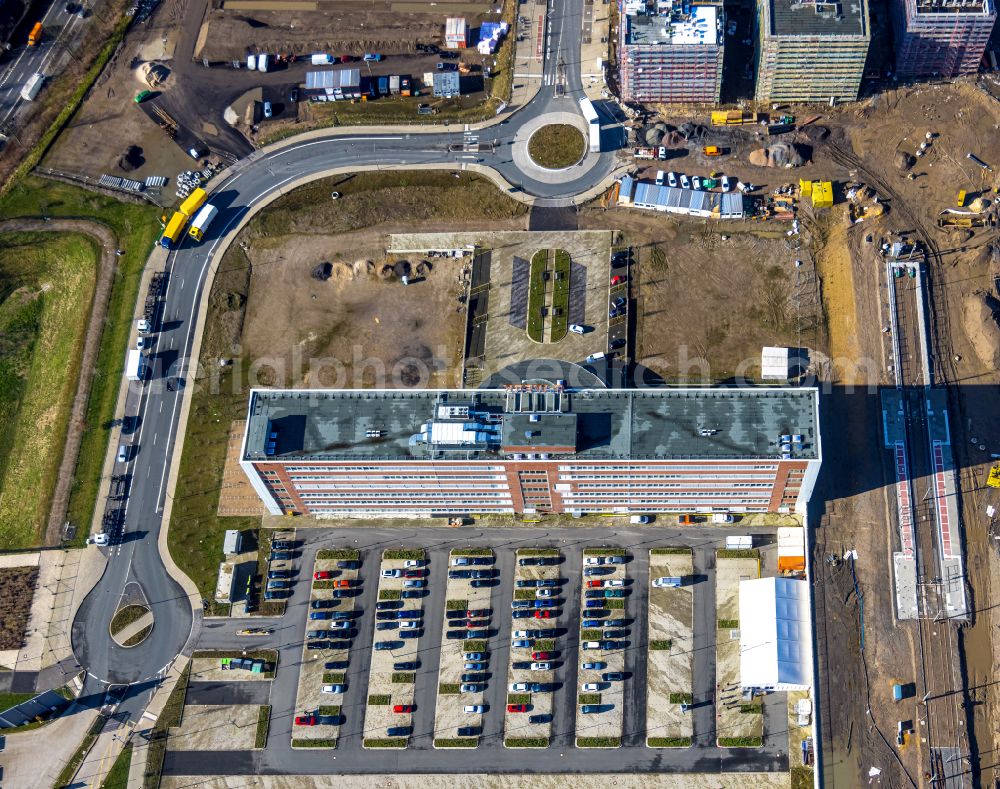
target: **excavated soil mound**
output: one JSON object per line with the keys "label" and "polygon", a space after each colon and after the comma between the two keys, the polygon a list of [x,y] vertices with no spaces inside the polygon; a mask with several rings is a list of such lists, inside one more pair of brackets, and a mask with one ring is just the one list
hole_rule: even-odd
{"label": "excavated soil mound", "polygon": [[786,168],[802,166],[809,160],[808,152],[801,146],[789,143],[777,143],[771,146],[751,152],[748,158],[752,165],[760,167]]}
{"label": "excavated soil mound", "polygon": [[894,164],[897,169],[904,171],[910,170],[914,165],[916,161],[915,157],[906,151],[897,151],[894,157]]}
{"label": "excavated soil mound", "polygon": [[966,298],[963,307],[963,322],[965,333],[969,338],[982,364],[992,370],[1000,368],[1000,325],[996,309],[998,303],[991,296],[983,294],[973,294]]}

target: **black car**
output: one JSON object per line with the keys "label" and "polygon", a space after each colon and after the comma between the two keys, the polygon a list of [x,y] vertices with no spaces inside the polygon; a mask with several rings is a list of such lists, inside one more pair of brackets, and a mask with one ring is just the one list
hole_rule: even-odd
{"label": "black car", "polygon": [[472,571],[472,578],[477,579],[485,579],[494,577],[494,572],[491,568],[490,570],[478,570]]}
{"label": "black car", "polygon": [[376,613],[376,620],[386,620],[397,621],[396,612],[392,611],[380,611]]}
{"label": "black car", "polygon": [[312,600],[310,603],[310,607],[313,609],[323,609],[327,608],[334,607],[339,604],[334,600]]}
{"label": "black car", "polygon": [[399,625],[398,621],[380,621],[376,623],[376,630],[382,631],[387,630],[393,630],[398,629]]}
{"label": "black car", "polygon": [[512,618],[514,619],[529,618],[533,617],[534,613],[532,609],[517,609],[512,612]]}
{"label": "black car", "polygon": [[315,650],[332,649],[332,642],[328,640],[312,640],[307,642],[307,647],[310,649]]}
{"label": "black car", "polygon": [[529,723],[536,724],[541,724],[550,722],[552,719],[552,714],[536,714],[529,716]]}
{"label": "black car", "polygon": [[470,586],[473,588],[483,588],[492,586],[495,582],[491,579],[475,579],[470,582]]}
{"label": "black car", "polygon": [[625,346],[626,342],[625,338],[617,338],[612,340],[609,344],[609,349],[617,349]]}
{"label": "black car", "polygon": [[536,557],[526,557],[518,559],[518,565],[523,567],[524,566],[536,566],[540,564],[540,558]]}
{"label": "black car", "polygon": [[421,589],[409,589],[401,591],[401,597],[404,599],[417,599],[422,598],[425,594],[425,590]]}
{"label": "black car", "polygon": [[607,629],[603,631],[603,637],[605,638],[618,639],[627,638],[628,634],[628,630],[618,629],[619,630],[611,629]]}
{"label": "black car", "polygon": [[465,569],[454,569],[449,571],[447,576],[451,579],[467,579],[472,577],[473,571]]}
{"label": "black car", "polygon": [[401,601],[397,600],[391,601],[380,601],[376,603],[376,611],[386,611],[400,608],[404,605]]}
{"label": "black car", "polygon": [[467,632],[464,630],[447,630],[446,633],[446,639],[465,639],[467,636]]}
{"label": "black car", "polygon": [[393,668],[394,671],[414,671],[420,667],[420,661],[400,661],[394,663]]}
{"label": "black car", "polygon": [[337,562],[337,568],[344,570],[358,569],[360,566],[360,562],[353,560],[342,560]]}
{"label": "black car", "polygon": [[479,566],[488,566],[494,564],[494,558],[491,556],[487,557],[472,557],[472,564]]}
{"label": "black car", "polygon": [[394,640],[396,641],[379,641],[374,643],[374,649],[379,651],[386,650],[392,650],[400,648],[404,645],[402,641]]}
{"label": "black car", "polygon": [[292,577],[292,571],[288,570],[269,570],[267,574],[267,579],[287,579]]}
{"label": "black car", "polygon": [[271,546],[272,550],[291,550],[295,547],[295,543],[293,541],[285,540],[276,540],[271,542]]}
{"label": "black car", "polygon": [[461,683],[473,683],[486,682],[487,676],[482,673],[466,673],[461,675]]}
{"label": "black car", "polygon": [[443,51],[439,52],[439,57],[446,59],[457,59],[461,56],[456,52]]}
{"label": "black car", "polygon": [[447,610],[446,613],[446,617],[449,619],[461,618],[465,618],[467,612],[463,610]]}
{"label": "black car", "polygon": [[422,634],[422,629],[412,629],[408,630],[401,630],[399,633],[399,637],[405,639],[419,638]]}
{"label": "black car", "polygon": [[349,665],[348,661],[330,661],[325,663],[324,669],[328,671],[342,670],[347,669]]}
{"label": "black car", "polygon": [[408,726],[394,726],[392,727],[388,727],[386,731],[388,737],[400,737],[409,736],[412,732],[412,727]]}
{"label": "black car", "polygon": [[539,557],[538,562],[539,566],[554,566],[559,564],[559,557],[546,556],[548,557]]}
{"label": "black car", "polygon": [[292,559],[292,555],[289,551],[272,550],[268,562],[283,561],[289,561]]}
{"label": "black car", "polygon": [[299,92],[298,88],[293,88],[289,91],[288,98],[289,103],[297,103],[299,98]]}
{"label": "black car", "polygon": [[417,619],[422,618],[422,610],[412,610],[408,610],[400,611],[396,612],[396,617],[400,619]]}
{"label": "black car", "polygon": [[480,735],[482,731],[482,727],[476,726],[466,726],[464,727],[458,727],[457,733],[459,737],[471,737]]}
{"label": "black car", "polygon": [[291,595],[290,590],[266,590],[264,594],[264,600],[269,601],[283,599]]}
{"label": "black car", "polygon": [[344,621],[345,620],[351,620],[355,618],[355,612],[342,611],[340,612],[334,612],[333,617],[334,620]]}
{"label": "black car", "polygon": [[606,672],[602,674],[602,680],[608,682],[619,682],[625,680],[625,674],[622,672]]}
{"label": "black car", "polygon": [[531,665],[531,661],[514,661],[512,664],[512,668],[515,670],[530,670]]}

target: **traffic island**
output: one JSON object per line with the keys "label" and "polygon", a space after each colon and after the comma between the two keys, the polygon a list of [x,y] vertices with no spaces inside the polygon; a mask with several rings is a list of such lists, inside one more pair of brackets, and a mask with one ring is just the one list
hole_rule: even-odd
{"label": "traffic island", "polygon": [[153,614],[147,606],[139,604],[127,604],[118,609],[111,621],[109,627],[109,633],[117,645],[124,647],[133,647],[143,642],[148,636],[152,630],[154,622]]}
{"label": "traffic island", "polygon": [[536,165],[548,170],[561,170],[566,169],[582,161],[586,153],[586,140],[578,128],[569,124],[548,124],[536,130],[528,140],[528,155]]}

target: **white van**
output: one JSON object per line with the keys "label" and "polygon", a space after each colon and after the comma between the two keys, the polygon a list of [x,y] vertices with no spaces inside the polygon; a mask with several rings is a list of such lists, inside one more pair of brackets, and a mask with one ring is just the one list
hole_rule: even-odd
{"label": "white van", "polygon": [[726,513],[716,513],[712,515],[711,521],[714,523],[725,524],[730,524],[735,522],[735,519],[733,515]]}
{"label": "white van", "polygon": [[664,184],[664,180],[666,173],[662,170],[658,170],[656,177],[655,182],[657,186],[661,186]]}
{"label": "white van", "polygon": [[269,56],[265,53],[261,53],[263,54],[258,55],[257,62],[257,70],[263,72],[267,72],[269,63]]}
{"label": "white van", "polygon": [[586,363],[593,363],[603,359],[607,356],[604,352],[599,352],[594,354],[589,355],[586,359]]}
{"label": "white van", "polygon": [[586,333],[586,330],[584,326],[577,324],[569,324],[569,331],[577,334],[582,335]]}
{"label": "white van", "polygon": [[247,69],[252,71],[257,70],[257,58],[255,54],[250,54],[247,58]]}

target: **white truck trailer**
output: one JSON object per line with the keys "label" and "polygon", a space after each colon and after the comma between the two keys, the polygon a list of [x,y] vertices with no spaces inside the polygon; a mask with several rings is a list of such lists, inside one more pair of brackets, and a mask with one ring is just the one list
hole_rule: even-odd
{"label": "white truck trailer", "polygon": [[129,349],[126,362],[125,375],[129,381],[141,381],[145,373],[145,363],[141,352],[137,349]]}

